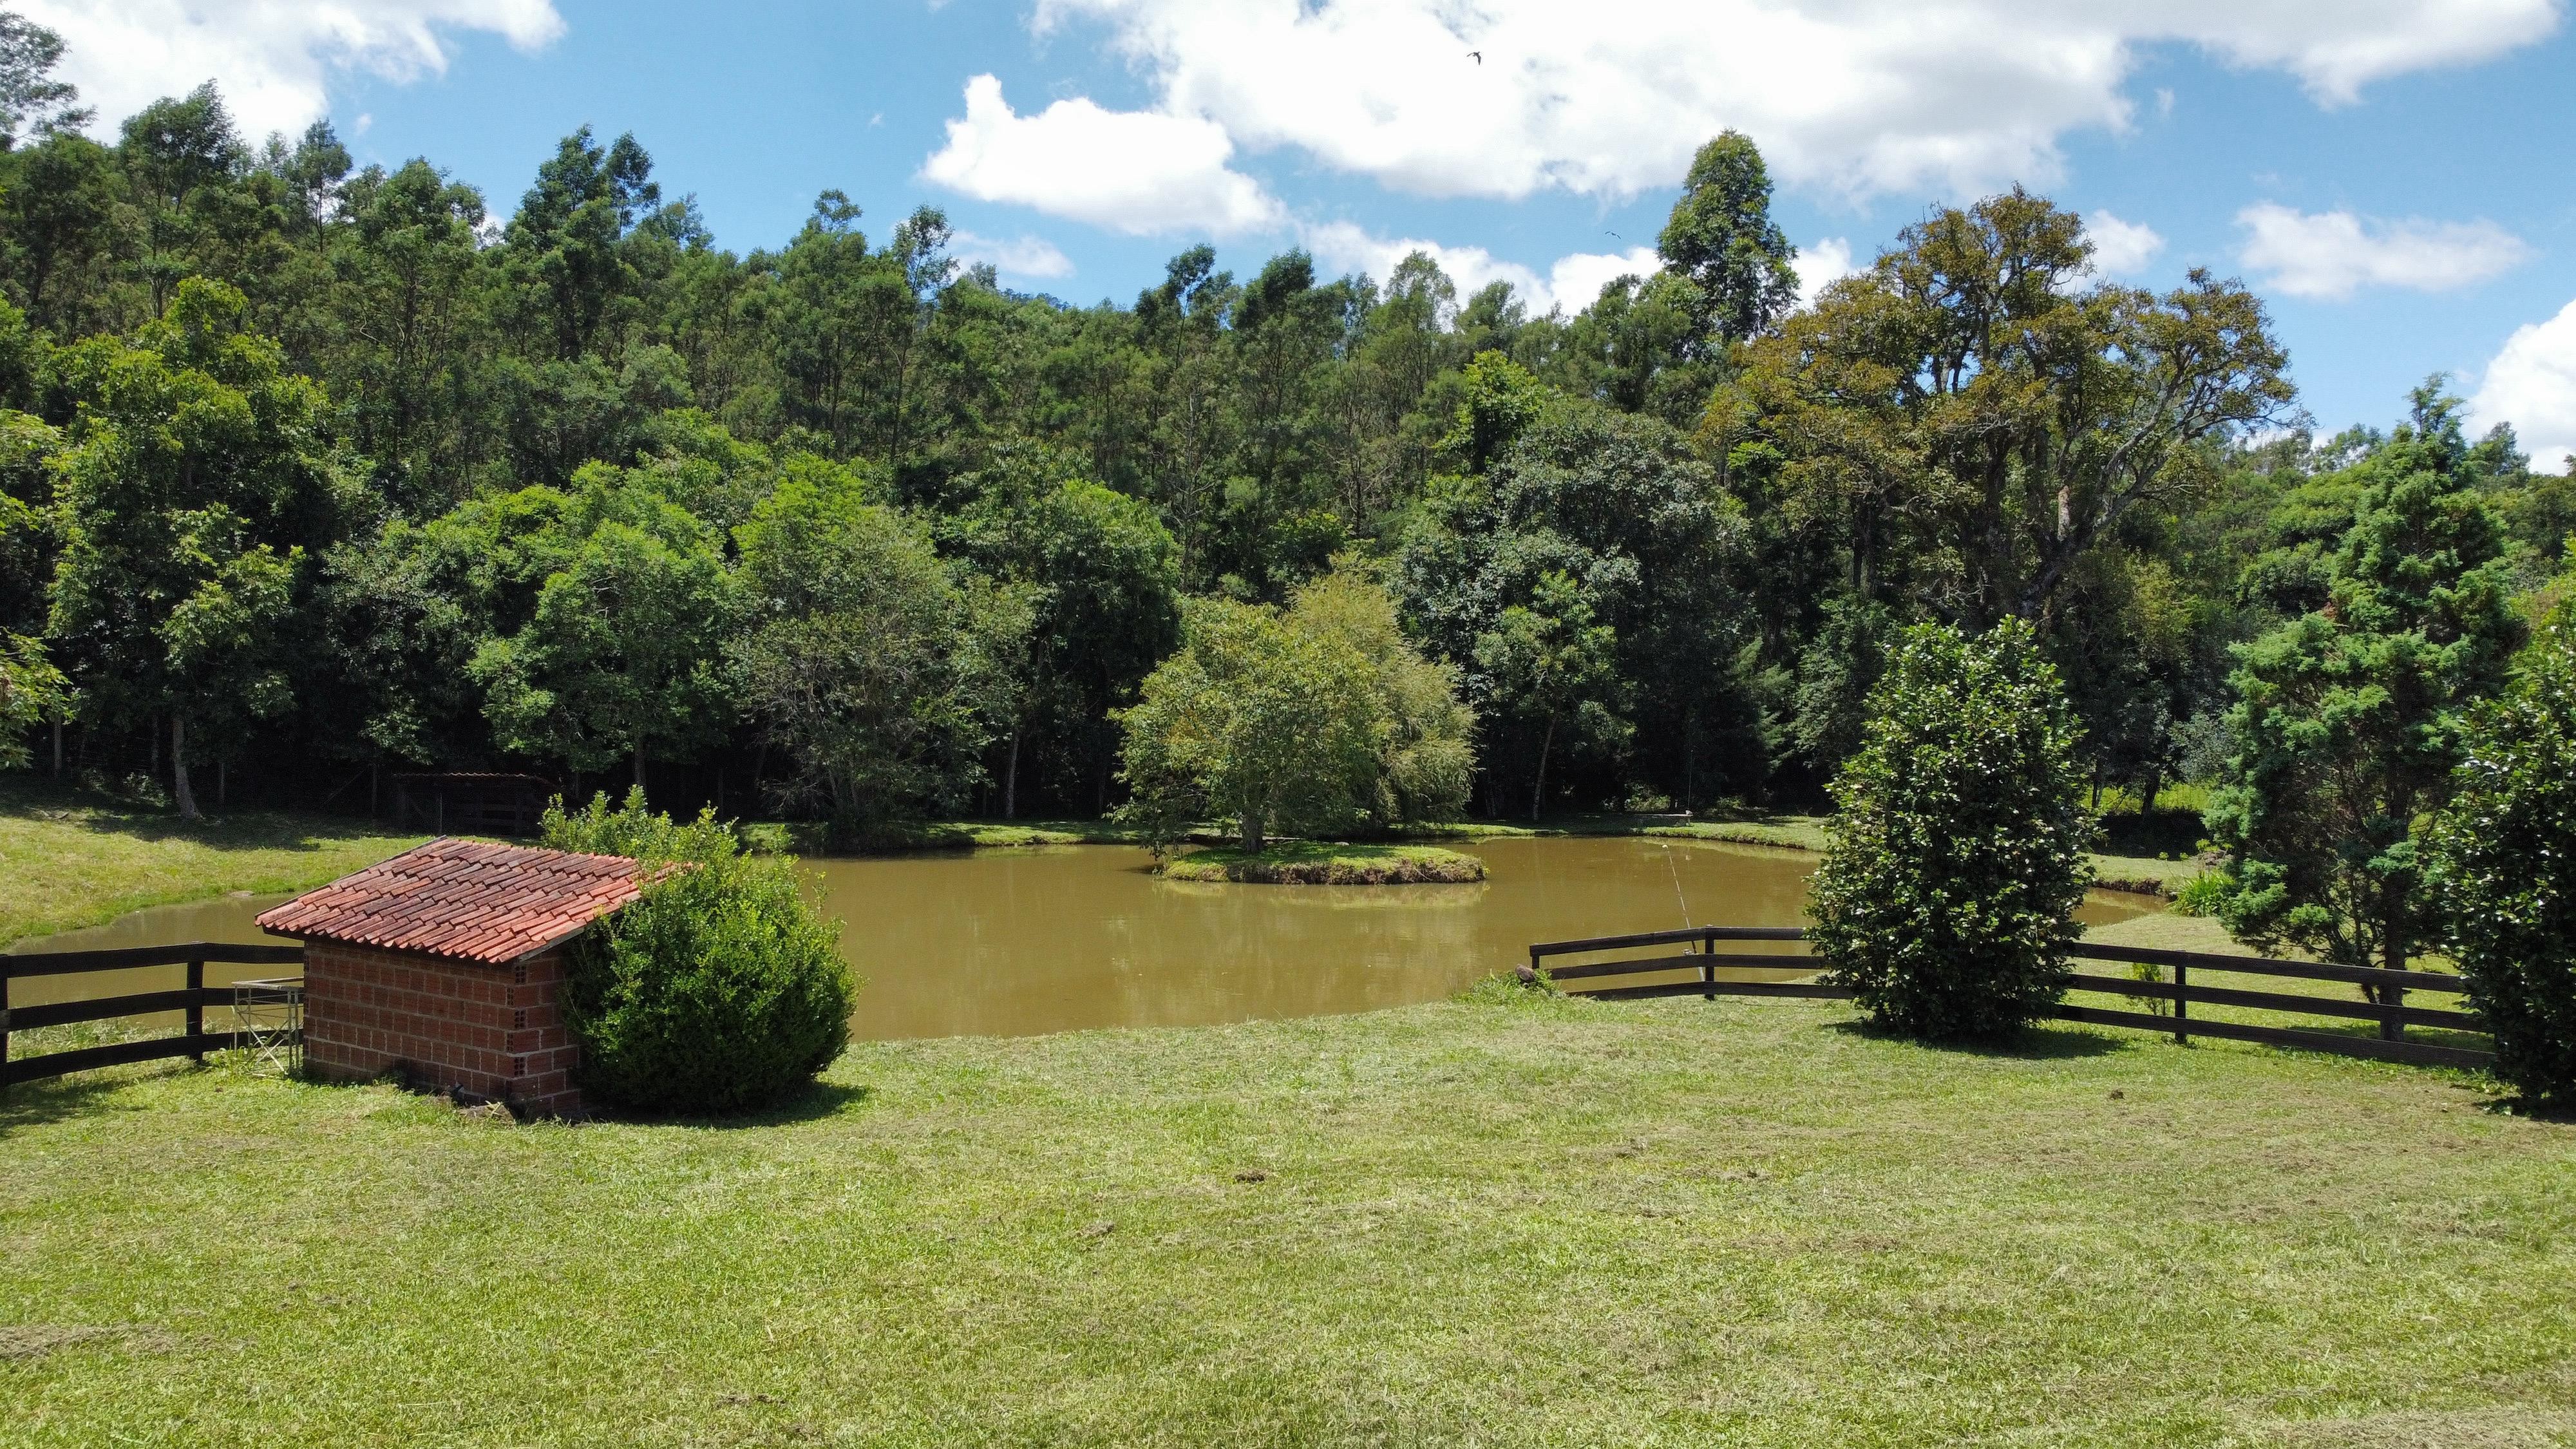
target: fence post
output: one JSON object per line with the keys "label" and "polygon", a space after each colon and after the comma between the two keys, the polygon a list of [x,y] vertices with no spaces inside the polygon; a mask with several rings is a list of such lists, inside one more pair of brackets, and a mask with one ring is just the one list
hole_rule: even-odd
{"label": "fence post", "polygon": [[2172,1005],[2175,1023],[2174,1038],[2177,1045],[2188,1045],[2189,1039],[2187,1010],[2188,992],[2187,963],[2177,959],[2174,964],[2174,979],[2175,993]]}
{"label": "fence post", "polygon": [[191,1048],[189,1055],[193,1061],[202,1064],[205,1056],[202,992],[204,988],[204,954],[201,950],[186,962],[186,986],[191,995],[186,1011],[186,1033]]}
{"label": "fence post", "polygon": [[10,1029],[9,995],[11,976],[5,963],[0,963],[0,1088],[5,1088],[10,1079],[7,1066]]}
{"label": "fence post", "polygon": [[[1707,989],[1703,993],[1704,1001],[1713,1002],[1716,996],[1713,961],[1704,959],[1701,969],[1702,982]],[[1700,941],[1701,953],[1704,958],[1713,956],[1716,942],[1716,932],[1713,927]]]}
{"label": "fence post", "polygon": [[2384,1008],[2380,1026],[2380,1038],[2385,1041],[2399,1041],[2404,1039],[2404,1025],[2402,1014],[2404,1007],[2405,988],[2397,983],[2382,987],[2381,997]]}

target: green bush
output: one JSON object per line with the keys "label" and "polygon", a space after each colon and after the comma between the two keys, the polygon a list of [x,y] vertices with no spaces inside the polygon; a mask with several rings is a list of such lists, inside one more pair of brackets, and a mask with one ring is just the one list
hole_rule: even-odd
{"label": "green bush", "polygon": [[2011,620],[1978,639],[1932,624],[1905,631],[1875,691],[1860,745],[1832,787],[1837,806],[1810,899],[1811,937],[1834,982],[1853,991],[1862,1010],[1879,1025],[1936,1040],[2008,1035],[2050,1012],[2069,976],[2065,947],[2078,932],[2072,916],[2089,883],[2093,822],[2084,810],[2074,750],[2079,732],[2055,671],[2038,657],[2028,626]]}
{"label": "green bush", "polygon": [[2520,677],[2505,697],[2474,711],[2467,725],[2455,796],[2431,834],[2432,874],[2453,956],[2494,1039],[2498,1074],[2537,1100],[2576,1103],[2576,616],[2563,604],[2535,640]]}
{"label": "green bush", "polygon": [[647,811],[639,791],[615,812],[598,796],[581,813],[547,812],[544,843],[556,849],[627,855],[667,869],[641,896],[574,943],[567,968],[566,1017],[581,1052],[581,1088],[608,1105],[653,1111],[726,1113],[773,1103],[799,1090],[844,1050],[854,981],[837,951],[838,923],[822,920],[799,892],[792,859],[747,855],[730,829],[705,814],[685,827]]}

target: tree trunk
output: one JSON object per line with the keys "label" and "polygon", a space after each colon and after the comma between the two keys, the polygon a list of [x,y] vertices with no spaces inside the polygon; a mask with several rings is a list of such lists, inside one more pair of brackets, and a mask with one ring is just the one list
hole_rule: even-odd
{"label": "tree trunk", "polygon": [[2163,780],[2162,768],[2151,766],[2141,787],[2142,795],[2138,813],[2141,817],[2149,816],[2154,808],[2156,799],[2161,791]]}
{"label": "tree trunk", "polygon": [[64,723],[61,715],[58,711],[52,723],[52,774],[58,778],[62,775],[64,761],[63,736]]}
{"label": "tree trunk", "polygon": [[192,821],[200,818],[191,786],[185,754],[185,725],[183,716],[174,713],[171,719],[171,758],[175,799],[181,818]]}
{"label": "tree trunk", "polygon": [[1247,810],[1240,818],[1240,835],[1241,847],[1247,855],[1258,855],[1265,848],[1264,823],[1261,813]]}
{"label": "tree trunk", "polygon": [[1548,759],[1551,751],[1555,722],[1551,718],[1544,736],[1533,793],[1531,816],[1533,823],[1540,819],[1544,795],[1544,783]]}
{"label": "tree trunk", "polygon": [[643,742],[639,736],[635,743],[633,759],[633,786],[640,791],[646,789],[646,762]]}
{"label": "tree trunk", "polygon": [[1003,815],[1006,820],[1016,819],[1016,777],[1021,745],[1022,731],[1015,726],[1011,734],[1003,797]]}

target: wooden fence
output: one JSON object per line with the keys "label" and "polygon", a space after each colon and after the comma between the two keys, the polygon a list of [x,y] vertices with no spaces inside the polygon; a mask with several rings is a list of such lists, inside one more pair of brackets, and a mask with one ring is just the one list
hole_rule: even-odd
{"label": "wooden fence", "polygon": [[[301,945],[196,943],[91,951],[0,955],[0,1086],[104,1066],[182,1056],[202,1060],[206,1053],[248,1044],[246,1034],[206,1031],[205,1007],[231,1005],[232,987],[207,988],[204,968],[210,963],[301,966],[305,956]],[[185,1012],[183,1034],[112,1043],[8,1061],[8,1043],[12,1031],[173,1011]],[[169,965],[186,968],[183,988],[26,1006],[12,1006],[11,993],[16,980]]]}
{"label": "wooden fence", "polygon": [[[2479,1018],[2467,1011],[2409,1006],[2404,999],[2409,990],[2462,995],[2467,987],[2455,976],[2222,954],[2078,943],[2068,953],[2077,960],[2160,967],[2171,979],[2148,980],[2078,971],[2068,985],[2072,992],[2106,993],[2168,1004],[2166,1014],[2061,1003],[2052,1014],[2058,1019],[2171,1033],[2179,1043],[2197,1036],[2249,1041],[2409,1063],[2476,1068],[2492,1066],[2492,1051],[2406,1038],[2409,1025],[2484,1034]],[[1803,942],[1802,929],[1713,926],[1531,945],[1528,968],[1584,995],[1605,999],[1717,995],[1849,999],[1851,992],[1816,979],[1814,957],[1803,953],[1720,951],[1719,942]],[[2203,984],[2192,980],[2194,971],[2349,983],[2373,988],[2380,1000],[2367,1001]],[[2194,1005],[2366,1020],[2380,1027],[2376,1037],[2191,1015]],[[1678,953],[1548,966],[1550,959],[1662,946],[1683,947]],[[1800,979],[1763,980],[1719,979],[1719,968],[1763,968]],[[1589,985],[1640,975],[1668,975],[1688,971],[1695,979],[1624,985]]]}

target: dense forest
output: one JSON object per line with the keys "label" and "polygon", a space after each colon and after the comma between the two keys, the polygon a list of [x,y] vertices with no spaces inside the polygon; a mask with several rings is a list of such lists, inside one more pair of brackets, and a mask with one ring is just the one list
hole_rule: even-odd
{"label": "dense forest", "polygon": [[2023,190],[1924,213],[1883,256],[1803,305],[1759,152],[1732,132],[1705,146],[1659,240],[1660,272],[1616,280],[1580,313],[1535,315],[1502,283],[1468,295],[1419,254],[1384,279],[1324,276],[1297,250],[1239,278],[1195,246],[1129,304],[1071,305],[955,262],[935,208],[877,227],[836,191],[776,250],[725,251],[632,136],[568,135],[506,214],[428,160],[359,169],[328,126],[252,142],[211,87],[157,103],[93,140],[40,30],[11,20],[0,125],[0,760],[198,809],[250,800],[361,809],[385,772],[531,770],[579,790],[644,783],[657,806],[793,813],[858,826],[932,812],[1099,814],[1125,798],[1117,719],[1209,600],[1285,607],[1321,578],[1384,591],[1405,636],[1474,710],[1471,807],[1482,813],[1811,800],[1854,745],[1885,642],[1908,623],[2026,621],[2072,695],[2094,784],[2135,802],[2219,769],[2242,649],[2340,598],[2349,541],[2401,473],[2480,541],[2457,561],[2511,596],[2547,586],[2576,517],[2576,477],[2534,473],[2505,428],[2471,440],[2439,378],[2391,405],[2392,427],[2312,437],[2258,297],[2202,272],[2159,294],[2097,276],[2080,217]]}

